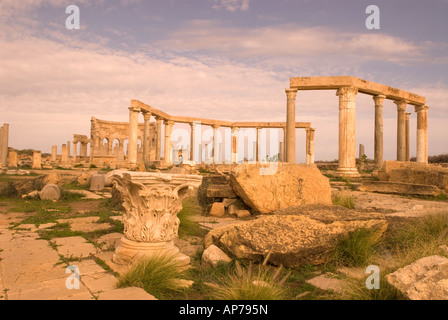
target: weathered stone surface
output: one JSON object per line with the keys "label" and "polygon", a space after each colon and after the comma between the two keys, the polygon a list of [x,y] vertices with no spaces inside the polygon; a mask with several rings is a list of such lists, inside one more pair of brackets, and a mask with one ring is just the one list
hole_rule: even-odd
{"label": "weathered stone surface", "polygon": [[247,210],[237,210],[236,213],[237,217],[240,219],[248,218],[251,217],[251,213]]}
{"label": "weathered stone surface", "polygon": [[223,185],[215,184],[217,185],[212,185],[208,186],[206,195],[210,198],[236,198],[237,196],[232,188],[229,184],[221,184]]}
{"label": "weathered stone surface", "polygon": [[378,176],[380,180],[395,182],[409,183],[413,184],[430,185],[436,186],[440,189],[448,192],[448,169],[438,165],[410,162],[389,161],[385,161],[382,167],[379,171]]}
{"label": "weathered stone surface", "polygon": [[73,236],[75,237],[55,238],[54,240],[57,246],[57,251],[63,256],[68,258],[72,258],[87,257],[96,253],[96,249],[92,244],[87,242],[83,237],[77,236]]}
{"label": "weathered stone surface", "polygon": [[228,263],[232,261],[232,260],[226,253],[216,246],[215,245],[211,245],[205,250],[204,251],[202,257],[202,261],[208,263],[213,267],[217,266],[219,262],[223,262]]}
{"label": "weathered stone surface", "polygon": [[420,259],[409,265],[399,269],[393,273],[387,275],[386,278],[389,284],[395,287],[406,297],[412,300],[448,300],[448,258],[435,255]]}
{"label": "weathered stone surface", "polygon": [[83,173],[82,173],[77,179],[78,184],[83,185],[89,185],[90,183],[91,173],[87,172]]}
{"label": "weathered stone surface", "polygon": [[238,200],[231,204],[227,207],[227,213],[230,215],[237,215],[237,213],[239,210],[243,210],[247,209],[247,207],[242,200],[238,199]]}
{"label": "weathered stone surface", "polygon": [[157,300],[156,298],[145,291],[144,289],[135,287],[129,287],[127,288],[121,288],[99,293],[98,300]]}
{"label": "weathered stone surface", "polygon": [[43,200],[59,200],[61,195],[61,194],[60,190],[58,186],[54,184],[47,184],[39,193],[40,198]]}
{"label": "weathered stone surface", "polygon": [[101,174],[95,174],[91,176],[90,183],[90,190],[93,191],[100,191],[104,190],[105,184],[105,175]]}
{"label": "weathered stone surface", "polygon": [[212,204],[209,214],[212,216],[214,216],[221,217],[225,215],[225,208],[223,203],[221,202],[216,202]]}
{"label": "weathered stone surface", "polygon": [[230,180],[235,193],[250,207],[259,213],[270,213],[276,210],[289,207],[310,204],[331,204],[331,190],[328,178],[322,175],[317,167],[313,166],[296,164],[279,163],[277,169],[274,174],[261,174],[264,166],[260,164],[239,165],[230,173]]}
{"label": "weathered stone surface", "polygon": [[376,181],[367,181],[362,183],[358,190],[365,192],[373,192],[393,194],[417,195],[426,196],[436,196],[441,193],[441,190],[437,187],[433,185],[425,185],[406,183],[398,182]]}
{"label": "weathered stone surface", "polygon": [[48,174],[36,177],[36,178],[24,180],[19,181],[14,184],[15,189],[17,190],[18,194],[27,194],[35,190],[41,190],[45,185],[50,184],[59,184],[61,181],[61,177],[58,172],[53,171]]}
{"label": "weathered stone surface", "polygon": [[372,213],[363,213],[336,206],[310,205],[308,206],[293,207],[279,211],[275,215],[263,216],[257,219],[226,227],[221,230],[216,229],[210,232],[204,240],[205,246],[212,243],[239,258],[262,260],[271,250],[271,255],[269,261],[275,264],[290,267],[308,264],[321,264],[325,261],[332,249],[337,239],[359,228],[365,228],[375,230],[375,235],[377,239],[387,230],[387,221],[383,215]]}

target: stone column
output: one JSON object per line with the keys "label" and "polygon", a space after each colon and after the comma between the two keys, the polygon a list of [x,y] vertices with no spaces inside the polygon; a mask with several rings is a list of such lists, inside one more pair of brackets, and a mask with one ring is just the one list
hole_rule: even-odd
{"label": "stone column", "polygon": [[62,145],[61,158],[61,163],[66,164],[67,164],[68,161],[67,146],[68,145],[64,144]]}
{"label": "stone column", "polygon": [[8,166],[11,167],[17,168],[18,166],[18,156],[17,152],[10,150],[8,154]]}
{"label": "stone column", "polygon": [[219,164],[219,158],[218,141],[219,125],[213,125],[213,147],[212,151],[213,155],[213,163],[217,164],[218,162]]}
{"label": "stone column", "polygon": [[337,175],[345,177],[360,177],[356,164],[356,95],[359,89],[351,87],[338,88],[336,95],[339,96],[339,167],[337,171]]}
{"label": "stone column", "polygon": [[164,160],[166,165],[168,165],[168,166],[172,164],[172,145],[171,136],[174,123],[173,121],[169,121],[165,120],[164,122],[165,126],[165,143],[164,148],[165,156]]}
{"label": "stone column", "polygon": [[150,123],[151,113],[147,112],[143,112],[144,120],[144,125],[143,146],[143,161],[145,165],[145,166],[149,166],[150,162]]}
{"label": "stone column", "polygon": [[284,142],[279,142],[279,160],[280,162],[284,162]]}
{"label": "stone column", "polygon": [[52,162],[56,162],[57,160],[57,145],[53,145],[52,148],[52,159],[51,157]]}
{"label": "stone column", "polygon": [[232,163],[237,163],[238,161],[238,134],[239,128],[237,127],[233,127],[231,128],[232,132]]}
{"label": "stone column", "polygon": [[394,101],[394,102],[397,106],[397,161],[405,161],[406,143],[406,136],[405,117],[406,101]]}
{"label": "stone column", "polygon": [[162,123],[163,119],[161,118],[156,116],[155,118],[156,120],[156,156],[155,154],[156,161],[160,161],[161,159],[161,141]]}
{"label": "stone column", "polygon": [[41,151],[33,151],[33,156],[32,169],[42,169],[41,164]]}
{"label": "stone column", "polygon": [[194,152],[195,138],[194,140],[195,132],[195,124],[193,121],[191,124],[190,122],[190,127],[191,131],[190,136],[190,161],[193,162],[194,162]]}
{"label": "stone column", "polygon": [[1,167],[2,152],[3,152],[2,143],[2,137],[3,127],[0,127],[0,165]]}
{"label": "stone column", "polygon": [[9,124],[4,124],[2,128],[2,135],[1,139],[2,143],[1,144],[1,163],[2,167],[7,167],[8,154],[8,150],[9,130]]}
{"label": "stone column", "polygon": [[286,162],[291,163],[295,163],[295,102],[297,90],[293,89],[286,89],[285,91],[287,95],[286,130]]}
{"label": "stone column", "polygon": [[70,141],[67,141],[67,162],[70,162],[70,152],[71,154],[70,150],[71,151],[70,145],[71,145]]}
{"label": "stone column", "polygon": [[81,142],[80,153],[80,154],[82,161],[87,161],[87,143]]}
{"label": "stone column", "polygon": [[262,128],[258,127],[256,129],[256,156],[255,161],[258,162],[260,161],[261,142],[261,129]]}
{"label": "stone column", "polygon": [[141,110],[136,108],[130,107],[129,110],[129,129],[128,152],[128,163],[131,169],[137,167],[138,147],[138,115]]}
{"label": "stone column", "polygon": [[415,106],[415,112],[417,112],[417,162],[422,163],[428,163],[428,127],[427,110],[430,108],[427,106]]}
{"label": "stone column", "polygon": [[405,113],[405,161],[409,162],[410,160],[410,131],[409,122],[411,113]]}
{"label": "stone column", "polygon": [[306,128],[306,164],[310,165],[313,164],[314,164],[314,142],[315,128]]}
{"label": "stone column", "polygon": [[384,95],[378,95],[373,97],[375,105],[375,121],[374,144],[374,154],[375,170],[379,170],[383,164],[383,103],[386,96]]}
{"label": "stone column", "polygon": [[77,160],[77,147],[78,143],[74,141],[73,142],[73,162],[75,163]]}

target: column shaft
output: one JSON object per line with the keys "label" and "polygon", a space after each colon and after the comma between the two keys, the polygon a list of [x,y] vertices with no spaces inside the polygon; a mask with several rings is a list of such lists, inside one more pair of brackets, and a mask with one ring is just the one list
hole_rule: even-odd
{"label": "column shaft", "polygon": [[1,142],[2,140],[1,149],[1,164],[3,167],[7,167],[8,151],[9,130],[9,124],[4,124],[2,128],[2,133]]}
{"label": "column shaft", "polygon": [[410,129],[409,122],[411,113],[406,113],[405,116],[405,161],[409,162],[410,160]]}
{"label": "column shaft", "polygon": [[417,113],[417,162],[422,163],[428,163],[428,127],[427,110],[430,108],[427,106],[415,106],[415,110]]}
{"label": "column shaft", "polygon": [[259,162],[260,160],[261,142],[261,128],[256,128],[256,158],[256,162]]}
{"label": "column shaft", "polygon": [[356,165],[356,95],[358,91],[357,88],[345,87],[337,90],[336,96],[339,96],[339,163],[338,174],[339,176],[358,177],[359,175]]}
{"label": "column shaft", "polygon": [[144,120],[144,125],[143,146],[143,161],[145,165],[145,166],[149,166],[150,160],[150,121],[151,113],[147,112],[143,112]]}
{"label": "column shaft", "polygon": [[163,119],[156,117],[156,156],[155,154],[156,161],[160,161],[161,159],[161,142],[162,138],[161,134],[162,130],[162,123]]}
{"label": "column shaft", "polygon": [[386,96],[382,95],[372,97],[375,103],[375,116],[374,149],[374,155],[375,169],[378,170],[382,167],[383,163],[383,103]]}
{"label": "column shaft", "polygon": [[287,108],[286,131],[286,161],[289,163],[295,163],[295,102],[297,90],[290,89],[286,89],[287,99]]}
{"label": "column shaft", "polygon": [[172,143],[171,138],[172,130],[174,123],[173,121],[166,121],[165,119],[165,144],[164,148],[165,154],[165,161],[166,165],[171,165],[172,163]]}
{"label": "column shaft", "polygon": [[136,109],[131,107],[129,109],[129,129],[128,152],[128,162],[131,168],[135,168],[137,164],[138,150],[138,115],[140,111],[140,109]]}
{"label": "column shaft", "polygon": [[238,134],[239,128],[236,127],[232,127],[232,163],[237,163],[238,161]]}
{"label": "column shaft", "polygon": [[214,164],[219,163],[219,158],[218,141],[219,126],[214,124],[213,128],[213,151],[212,149],[213,157],[213,162],[216,163]]}
{"label": "column shaft", "polygon": [[406,101],[397,101],[393,102],[397,105],[397,161],[405,161],[406,143],[406,129],[405,122],[406,122],[405,118]]}

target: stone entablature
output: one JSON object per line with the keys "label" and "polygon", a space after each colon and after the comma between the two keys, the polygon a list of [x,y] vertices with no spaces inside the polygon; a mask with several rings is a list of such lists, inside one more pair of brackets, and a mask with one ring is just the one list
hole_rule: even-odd
{"label": "stone entablature", "polygon": [[[238,156],[238,132],[240,128],[253,128],[257,130],[256,139],[254,150],[256,150],[255,160],[259,162],[260,138],[260,129],[267,128],[283,129],[283,135],[285,135],[287,123],[283,122],[236,122],[193,117],[173,116],[150,106],[138,100],[132,100],[129,109],[129,139],[128,166],[132,168],[137,166],[139,161],[136,149],[137,139],[140,129],[137,125],[136,120],[140,112],[144,114],[145,122],[148,126],[155,125],[156,129],[155,144],[155,162],[162,162],[161,152],[162,148],[161,140],[162,141],[161,131],[162,123],[165,127],[164,143],[163,148],[165,156],[162,161],[166,165],[172,165],[175,151],[172,144],[171,139],[174,123],[185,123],[190,125],[190,157],[189,161],[194,162],[195,146],[195,126],[211,126],[213,129],[212,152],[212,159],[213,163],[220,163],[219,156],[222,146],[218,142],[218,131],[220,127],[226,127],[231,128],[231,162],[236,163],[239,161]],[[307,133],[307,139],[314,139],[314,130],[309,122],[295,122],[291,124],[295,128],[302,128],[306,130],[313,129]],[[314,159],[314,141],[307,141],[306,145],[307,147],[307,164],[311,164]],[[147,152],[143,149],[143,162],[147,165],[149,164]],[[282,144],[279,151],[282,162],[284,155],[284,146]],[[146,138],[144,133],[143,138],[143,146],[145,146]],[[156,122],[149,122],[152,116],[155,118]],[[146,136],[150,136],[150,132]]]}
{"label": "stone entablature", "polygon": [[295,101],[298,90],[336,90],[336,94],[339,98],[339,164],[338,173],[342,176],[357,177],[359,174],[356,165],[356,94],[361,93],[372,95],[374,100],[375,124],[374,143],[376,169],[382,168],[383,160],[383,103],[385,99],[393,100],[397,107],[397,161],[409,161],[409,113],[406,113],[406,105],[413,105],[417,114],[417,162],[428,163],[428,152],[427,111],[429,107],[425,105],[426,101],[425,97],[399,89],[350,76],[337,76],[333,77],[290,77],[290,88],[286,89],[287,99],[287,121],[290,125],[286,127],[287,142],[286,153],[288,162],[294,162],[295,146],[293,133],[295,129],[293,125],[295,116]]}

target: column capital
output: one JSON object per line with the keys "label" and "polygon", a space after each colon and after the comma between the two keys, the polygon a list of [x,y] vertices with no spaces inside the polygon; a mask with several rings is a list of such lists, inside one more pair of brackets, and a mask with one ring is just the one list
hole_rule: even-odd
{"label": "column capital", "polygon": [[145,121],[149,121],[152,115],[151,112],[147,111],[143,111],[142,109],[143,116]]}
{"label": "column capital", "polygon": [[344,101],[354,101],[357,93],[358,93],[358,89],[354,87],[340,87],[336,92],[336,96],[338,96]]}
{"label": "column capital", "polygon": [[164,123],[164,124],[168,126],[172,126],[176,123],[175,122],[171,120],[166,120],[165,118]]}
{"label": "column capital", "polygon": [[425,105],[421,105],[419,106],[415,106],[415,112],[427,111],[429,108],[429,106]]}
{"label": "column capital", "polygon": [[409,120],[411,113],[405,113],[406,119],[407,120]]}
{"label": "column capital", "polygon": [[130,112],[141,112],[141,109],[136,107],[131,106],[128,108]]}
{"label": "column capital", "polygon": [[220,127],[220,125],[216,124],[212,125],[212,128],[215,129],[219,129]]}
{"label": "column capital", "polygon": [[375,103],[375,107],[383,107],[384,98],[385,100],[386,96],[384,95],[377,95],[372,97]]}
{"label": "column capital", "polygon": [[405,111],[407,103],[407,101],[405,100],[401,100],[399,101],[394,101],[394,102],[397,106],[397,111]]}
{"label": "column capital", "polygon": [[287,95],[287,99],[290,100],[294,100],[296,99],[296,95],[298,90],[296,89],[285,89],[285,91]]}

